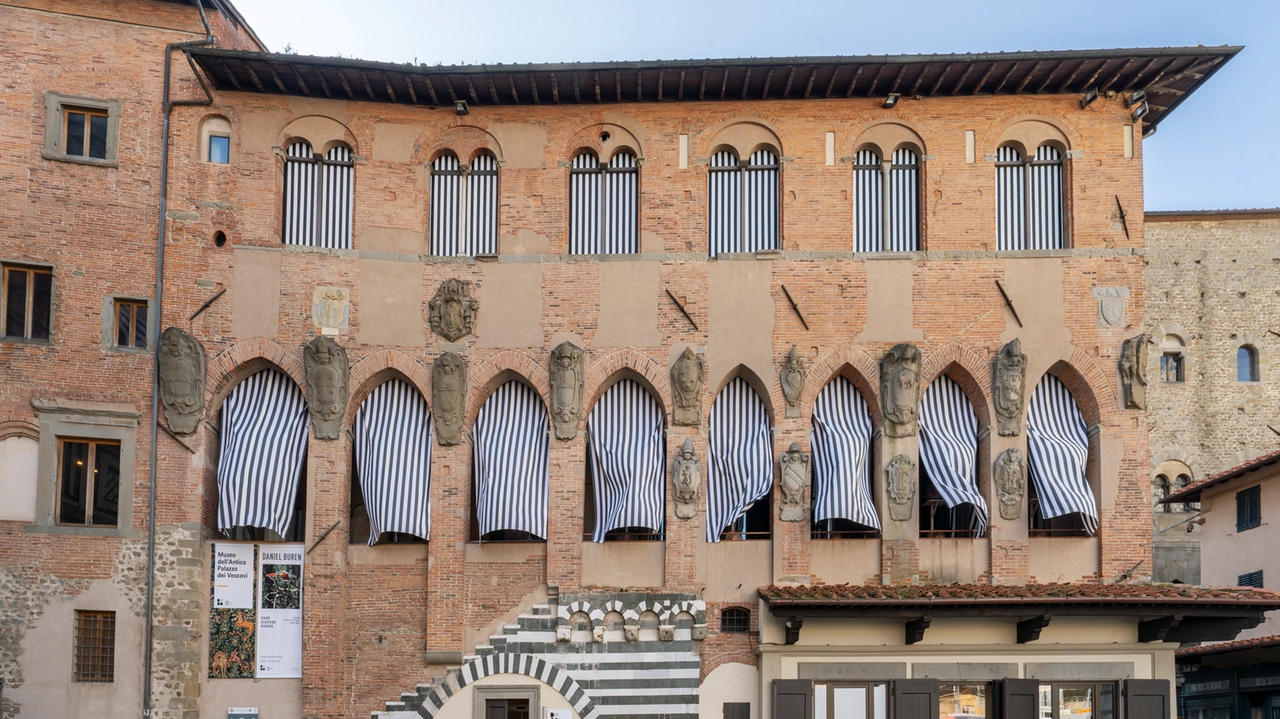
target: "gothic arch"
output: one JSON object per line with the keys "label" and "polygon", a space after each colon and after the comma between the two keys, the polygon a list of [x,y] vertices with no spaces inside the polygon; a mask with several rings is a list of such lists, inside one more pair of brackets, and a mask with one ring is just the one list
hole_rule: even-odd
{"label": "gothic arch", "polygon": [[670,412],[669,399],[671,392],[667,370],[661,363],[642,353],[629,348],[624,348],[601,357],[590,363],[586,371],[582,418],[583,422],[603,394],[616,383],[624,379],[632,379],[649,391],[667,416]]}
{"label": "gothic arch", "polygon": [[989,399],[991,395],[991,364],[975,351],[957,342],[948,343],[928,353],[922,361],[920,386],[927,389],[940,375],[945,375],[960,385],[977,413],[980,428],[990,425]]}
{"label": "gothic arch", "polygon": [[532,387],[540,396],[549,416],[550,398],[549,373],[535,359],[526,354],[512,350],[503,350],[468,368],[467,375],[469,389],[464,427],[472,427],[481,407],[493,391],[509,380],[519,381]]}
{"label": "gothic arch", "polygon": [[344,419],[344,427],[351,427],[359,407],[374,389],[392,379],[400,379],[412,386],[430,403],[431,382],[430,371],[419,362],[407,354],[397,349],[386,349],[365,356],[351,366],[349,374],[349,396],[346,415]]}
{"label": "gothic arch", "polygon": [[306,397],[305,369],[299,355],[288,351],[277,342],[262,337],[238,341],[218,354],[209,362],[206,372],[206,418],[212,421],[220,410],[223,401],[233,388],[248,377],[263,369],[274,368],[289,376]]}
{"label": "gothic arch", "polygon": [[880,427],[882,419],[878,395],[879,370],[876,361],[861,348],[851,343],[842,343],[821,355],[810,370],[802,398],[801,413],[802,417],[811,417],[814,403],[819,393],[837,376],[843,376],[855,385],[868,405],[874,427]]}
{"label": "gothic arch", "polygon": [[741,378],[745,380],[759,396],[765,406],[770,428],[776,427],[776,407],[781,406],[781,399],[780,390],[776,397],[770,389],[776,386],[776,382],[766,382],[761,378],[750,368],[744,364],[738,364],[721,378],[710,394],[710,402],[705,405],[703,421],[709,422],[711,407],[719,396],[723,389],[736,379]]}

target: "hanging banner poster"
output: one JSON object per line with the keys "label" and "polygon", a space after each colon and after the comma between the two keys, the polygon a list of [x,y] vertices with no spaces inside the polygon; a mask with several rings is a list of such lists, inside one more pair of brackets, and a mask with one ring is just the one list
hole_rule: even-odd
{"label": "hanging banner poster", "polygon": [[254,544],[212,543],[211,594],[209,632],[209,678],[250,678],[254,676],[256,609],[255,582],[257,563]]}
{"label": "hanging banner poster", "polygon": [[302,678],[302,581],[304,545],[265,545],[259,545],[257,660],[257,678]]}

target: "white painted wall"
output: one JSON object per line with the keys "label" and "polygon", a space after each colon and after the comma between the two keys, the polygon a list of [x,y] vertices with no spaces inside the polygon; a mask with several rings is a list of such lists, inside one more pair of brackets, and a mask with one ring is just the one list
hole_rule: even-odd
{"label": "white painted wall", "polygon": [[[1201,507],[1206,521],[1201,530],[1201,582],[1213,586],[1236,586],[1240,574],[1262,570],[1264,586],[1269,589],[1280,588],[1280,552],[1274,551],[1280,541],[1280,483],[1270,478],[1261,482],[1261,526],[1241,532],[1236,531],[1235,496],[1238,491],[1254,485],[1266,475],[1262,472],[1256,472],[1214,488],[1202,496]],[[1254,629],[1241,632],[1238,639],[1280,634],[1280,620],[1271,613],[1264,622]]]}
{"label": "white painted wall", "polygon": [[702,683],[699,690],[699,719],[723,719],[723,703],[751,701],[751,719],[759,719],[760,713],[759,700],[760,682],[758,668],[749,665],[738,663],[725,663],[713,670]]}
{"label": "white painted wall", "polygon": [[19,436],[11,436],[0,441],[0,496],[4,496],[4,501],[0,503],[0,520],[34,522],[36,515],[36,504],[38,469],[38,442],[30,438]]}

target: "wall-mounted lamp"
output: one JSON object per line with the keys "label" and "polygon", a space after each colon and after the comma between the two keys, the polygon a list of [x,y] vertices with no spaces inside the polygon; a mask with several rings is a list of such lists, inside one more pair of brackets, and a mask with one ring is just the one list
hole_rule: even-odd
{"label": "wall-mounted lamp", "polygon": [[1097,88],[1092,88],[1086,92],[1080,101],[1080,108],[1085,109],[1097,99],[1099,94]]}
{"label": "wall-mounted lamp", "polygon": [[1142,136],[1144,139],[1148,138],[1152,136],[1156,133],[1158,129],[1158,125],[1152,125],[1143,132]]}
{"label": "wall-mounted lamp", "polygon": [[1149,111],[1149,106],[1146,101],[1142,101],[1133,111],[1131,115],[1133,121],[1137,121],[1147,114]]}
{"label": "wall-mounted lamp", "polygon": [[900,97],[900,93],[890,93],[886,98],[883,105],[884,108],[891,108],[895,107]]}
{"label": "wall-mounted lamp", "polygon": [[469,110],[465,100],[455,100],[455,109],[457,114],[461,116],[469,114]]}
{"label": "wall-mounted lamp", "polygon": [[1131,94],[1126,104],[1126,108],[1131,107],[1136,104],[1145,101],[1147,94],[1145,89],[1139,89]]}

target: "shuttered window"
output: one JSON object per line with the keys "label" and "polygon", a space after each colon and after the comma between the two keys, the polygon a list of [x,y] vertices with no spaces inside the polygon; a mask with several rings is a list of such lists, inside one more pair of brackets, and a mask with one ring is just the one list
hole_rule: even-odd
{"label": "shuttered window", "polygon": [[1240,532],[1257,527],[1261,525],[1260,513],[1261,509],[1260,494],[1260,485],[1256,485],[1236,493],[1236,530]]}
{"label": "shuttered window", "polygon": [[621,150],[607,164],[601,164],[593,154],[585,151],[574,158],[570,171],[570,254],[633,254],[638,252],[638,190],[639,168],[635,155]]}
{"label": "shuttered window", "polygon": [[709,423],[709,460],[707,494],[707,542],[717,542],[724,538],[756,539],[769,537],[768,516],[761,524],[746,516],[755,503],[769,496],[773,483],[773,462],[770,430],[766,408],[756,391],[741,377],[729,383],[720,393],[712,405]]}
{"label": "shuttered window", "polygon": [[1237,586],[1259,588],[1264,588],[1263,577],[1263,570],[1258,570],[1244,574],[1238,576]]}
{"label": "shuttered window", "polygon": [[431,167],[430,202],[430,253],[435,256],[473,256],[497,253],[498,164],[495,158],[487,154],[479,154],[464,171],[457,157],[446,153],[435,160]]}
{"label": "shuttered window", "polygon": [[724,252],[751,252],[779,248],[779,165],[777,155],[768,150],[756,150],[746,163],[741,163],[731,151],[716,152],[710,160],[708,185],[709,191],[709,254],[713,257]]}
{"label": "shuttered window", "polygon": [[399,533],[429,539],[430,519],[429,497],[431,452],[431,419],[426,400],[414,387],[399,379],[386,382],[373,390],[357,411],[354,426],[354,458],[370,528],[368,544],[376,544],[383,533]]}
{"label": "shuttered window", "polygon": [[652,396],[638,383],[630,379],[617,382],[605,392],[590,413],[587,424],[589,461],[593,485],[595,525],[591,541],[604,542],[610,531],[622,529],[647,531],[661,535],[665,511],[665,478],[663,442],[663,412]]}
{"label": "shuttered window", "polygon": [[919,159],[915,152],[905,147],[893,152],[888,166],[881,163],[880,157],[874,150],[862,150],[855,155],[854,176],[855,210],[855,252],[905,252],[919,250],[920,221],[919,206]]}
{"label": "shuttered window", "polygon": [[474,429],[474,484],[477,538],[485,541],[528,538],[545,539],[547,523],[548,461],[548,416],[540,395],[529,386],[514,380],[501,385],[486,401],[479,412]]}
{"label": "shuttered window", "polygon": [[871,493],[870,475],[872,424],[868,406],[854,385],[843,377],[836,377],[820,393],[814,404],[812,444],[813,448],[813,516],[815,532],[833,532],[832,520],[841,520],[854,523],[863,529],[880,530],[880,525]]}
{"label": "shuttered window", "polygon": [[[1079,515],[1084,533],[1094,535],[1098,527],[1096,503],[1085,474],[1089,452],[1087,428],[1078,406],[1067,387],[1056,377],[1046,374],[1033,391],[1028,408],[1028,427],[1029,471],[1038,505],[1033,511],[1031,519],[1051,520],[1073,514]],[[1059,528],[1051,524],[1047,526],[1032,528],[1051,533]]]}
{"label": "shuttered window", "polygon": [[295,524],[295,502],[302,477],[308,438],[308,412],[303,394],[290,378],[277,369],[259,371],[236,386],[223,402],[217,480],[219,493],[218,526],[220,531],[230,534],[235,527],[267,528],[282,537],[289,537]]}
{"label": "shuttered window", "polygon": [[997,250],[1035,250],[1058,249],[1065,247],[1065,212],[1063,158],[1060,150],[1049,145],[1043,145],[1037,149],[1034,157],[1025,157],[1015,148],[1008,146],[998,148],[996,155]]}
{"label": "shuttered window", "polygon": [[[982,536],[987,523],[987,507],[977,485],[976,468],[978,444],[978,423],[974,407],[958,383],[943,375],[930,384],[923,396],[919,414],[922,475],[931,486],[932,493],[921,487],[924,506],[921,513],[921,536]],[[930,505],[930,498],[935,491],[942,506]],[[947,515],[939,518],[939,511]]]}
{"label": "shuttered window", "polygon": [[333,249],[347,249],[351,247],[354,180],[354,160],[352,151],[344,145],[337,145],[321,156],[314,154],[312,147],[306,141],[296,141],[287,148],[284,175],[283,227],[282,234],[284,244],[312,246]]}

